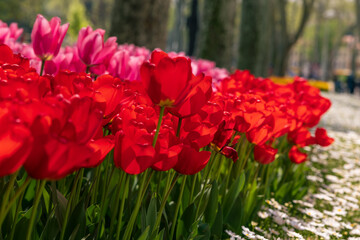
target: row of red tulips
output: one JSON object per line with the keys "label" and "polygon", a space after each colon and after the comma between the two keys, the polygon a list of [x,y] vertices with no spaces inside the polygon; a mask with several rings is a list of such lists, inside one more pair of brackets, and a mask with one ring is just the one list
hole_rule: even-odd
{"label": "row of red tulips", "polygon": [[[228,219],[246,179],[251,179],[240,197],[250,200],[262,183],[256,179],[262,177],[264,186],[270,189],[269,177],[271,168],[260,168],[264,164],[270,164],[281,155],[297,164],[305,162],[307,157],[303,147],[315,144],[328,147],[333,141],[323,128],[317,128],[313,137],[309,130],[318,124],[322,115],[328,110],[331,104],[329,100],[321,96],[319,90],[309,85],[305,79],[296,78],[293,84],[279,85],[268,79],[256,78],[247,71],[236,71],[230,75],[225,70],[215,68],[212,62],[204,60],[193,60],[181,54],[167,53],[157,49],[150,54],[147,49],[126,45],[117,45],[115,37],[104,40],[105,30],[93,30],[89,27],[81,29],[76,46],[60,48],[69,24],[60,25],[60,19],[54,18],[49,22],[39,14],[31,35],[32,45],[15,42],[22,31],[14,24],[9,26],[0,22],[0,42],[10,45],[0,45],[0,170],[2,196],[0,214],[0,227],[17,202],[21,205],[32,179],[39,179],[36,189],[26,237],[29,239],[40,236],[33,228],[38,205],[44,192],[54,193],[58,190],[69,199],[59,228],[60,240],[65,237],[68,230],[69,216],[79,203],[87,211],[92,204],[100,203],[100,219],[96,220],[97,226],[93,231],[95,237],[121,237],[130,239],[140,217],[141,204],[147,202],[149,207],[160,206],[149,229],[143,228],[139,231],[146,238],[160,237],[162,217],[172,197],[172,189],[178,185],[182,175],[194,175],[191,180],[183,176],[176,204],[167,239],[182,236],[179,214],[196,212],[192,221],[197,224],[189,234],[198,234],[201,221],[207,220],[207,206],[213,197],[215,213],[210,222],[214,225],[215,215],[219,214],[218,203],[222,203],[222,221]],[[13,230],[17,225],[20,211],[18,207],[11,214]],[[113,201],[115,216],[107,212],[108,196]],[[47,208],[57,209],[58,198],[55,193]],[[187,180],[189,187],[187,203],[182,205],[184,191]],[[152,201],[152,192],[162,195],[160,204]],[[276,186],[286,183],[290,177],[283,173]],[[106,214],[111,216],[109,231],[99,229],[106,228]],[[99,187],[100,183],[111,185],[115,180],[114,193],[105,186]],[[130,191],[136,194],[133,206],[127,197]],[[128,218],[123,213],[125,204],[130,204]],[[60,180],[49,186],[45,185],[47,180]],[[141,180],[137,177],[132,178],[127,174],[142,174]],[[222,188],[215,183],[222,179],[225,183]],[[81,203],[82,192],[89,197]],[[10,231],[6,235],[10,240],[15,233]],[[119,229],[117,233],[112,227],[116,224]],[[123,219],[127,219],[127,226],[123,226]],[[85,168],[96,168],[91,173]],[[130,183],[137,187],[131,190]],[[73,185],[66,184],[68,178]],[[185,211],[193,205],[195,209]],[[160,172],[166,172],[166,179]],[[83,183],[86,178],[89,186]],[[145,199],[150,192],[150,199]],[[47,210],[48,219],[51,211]]]}

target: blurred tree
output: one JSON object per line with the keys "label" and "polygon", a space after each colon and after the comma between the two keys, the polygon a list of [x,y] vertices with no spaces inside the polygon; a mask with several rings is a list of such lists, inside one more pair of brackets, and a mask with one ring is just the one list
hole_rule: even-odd
{"label": "blurred tree", "polygon": [[355,0],[355,7],[356,23],[356,27],[357,37],[358,41],[355,41],[355,44],[353,52],[352,61],[352,72],[355,76],[356,79],[358,76],[357,71],[358,65],[357,67],[358,50],[359,50],[357,45],[360,40],[360,0]]}
{"label": "blurred tree", "polygon": [[258,63],[259,56],[260,36],[265,34],[261,32],[261,18],[259,18],[261,10],[261,4],[262,0],[243,0],[242,3],[240,34],[239,54],[238,61],[238,69],[245,69],[249,70],[254,74]]}
{"label": "blurred tree", "polygon": [[73,0],[70,5],[69,8],[67,15],[67,21],[71,23],[69,26],[68,33],[71,39],[71,40],[75,41],[77,38],[80,29],[89,25],[90,25],[90,23],[86,16],[86,10],[84,5],[78,0]]}
{"label": "blurred tree", "polygon": [[111,17],[114,1],[112,0],[83,0],[85,5],[87,9],[87,13],[86,15],[88,19],[90,19],[94,26],[94,27],[98,28],[102,28],[108,30],[110,29]]}
{"label": "blurred tree", "polygon": [[[238,67],[241,69],[247,69],[258,76],[268,76],[270,64],[274,74],[281,76],[285,75],[289,58],[290,51],[303,33],[306,23],[309,18],[315,0],[302,0],[302,6],[297,2],[285,0],[243,0],[242,4],[240,32]],[[298,20],[296,12],[298,13],[301,8],[301,15]]]}
{"label": "blurred tree", "polygon": [[182,52],[180,51],[186,52],[187,34],[186,24],[188,5],[189,0],[171,0],[171,5],[169,13],[168,30],[167,49],[169,51]]}
{"label": "blurred tree", "polygon": [[199,28],[198,17],[198,0],[192,0],[191,3],[191,11],[190,15],[187,20],[187,24],[189,31],[189,39],[188,50],[187,54],[191,56],[194,55],[196,44],[198,28]]}
{"label": "blurred tree", "polygon": [[200,29],[199,49],[200,57],[203,58],[215,61],[219,67],[223,67],[230,68],[232,64],[232,60],[234,57],[233,51],[235,22],[236,17],[237,1],[235,0],[204,0],[203,5],[203,15]]}
{"label": "blurred tree", "polygon": [[[257,17],[260,25],[259,30],[261,33],[258,42],[259,45],[257,50],[257,54],[256,65],[253,73],[257,76],[267,77],[269,74],[269,67],[271,64],[272,57],[274,54],[274,48],[272,47],[275,43],[274,24],[275,20],[274,11],[274,0],[261,0],[259,3],[259,11]],[[245,37],[246,39],[246,35],[241,35]],[[262,16],[260,19],[258,16]]]}
{"label": "blurred tree", "polygon": [[[26,32],[30,32],[33,24],[35,20],[38,13],[40,13],[46,16],[44,13],[44,4],[45,0],[10,0],[12,1],[6,0],[0,0],[0,19],[8,23],[13,22],[18,22],[19,26],[24,28]],[[24,38],[29,39],[29,35]]]}
{"label": "blurred tree", "polygon": [[15,0],[11,1],[7,0],[0,0],[0,19],[5,22],[16,21],[21,18],[21,10],[20,6],[21,4],[21,0]]}
{"label": "blurred tree", "polygon": [[110,35],[117,36],[119,43],[132,43],[141,46],[145,46],[151,49],[159,47],[164,49],[166,47],[167,29],[168,16],[170,3],[170,0],[115,0],[112,14]]}
{"label": "blurred tree", "polygon": [[274,70],[274,74],[280,76],[284,76],[286,73],[289,56],[291,50],[302,34],[305,28],[307,22],[310,16],[315,0],[302,0],[301,17],[298,25],[296,28],[293,24],[289,24],[287,12],[288,0],[275,0],[276,6],[274,9],[277,11],[278,16],[275,21],[276,25],[275,33],[278,37],[276,38]]}

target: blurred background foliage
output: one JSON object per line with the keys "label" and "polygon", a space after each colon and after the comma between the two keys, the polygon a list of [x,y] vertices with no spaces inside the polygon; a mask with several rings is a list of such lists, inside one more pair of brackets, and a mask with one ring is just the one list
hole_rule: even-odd
{"label": "blurred background foliage", "polygon": [[191,56],[205,58],[215,61],[219,67],[224,67],[230,70],[237,68],[251,70],[256,76],[283,75],[298,75],[310,78],[325,80],[331,79],[336,75],[360,74],[359,38],[360,20],[359,21],[360,0],[196,0],[31,0],[0,0],[0,19],[6,23],[17,22],[25,31],[21,41],[29,41],[31,28],[38,12],[48,18],[59,16],[63,22],[71,22],[66,43],[75,42],[80,28],[89,25],[95,28],[105,28],[108,35],[118,36],[118,43],[131,43],[152,49],[158,47],[170,51],[182,51]]}

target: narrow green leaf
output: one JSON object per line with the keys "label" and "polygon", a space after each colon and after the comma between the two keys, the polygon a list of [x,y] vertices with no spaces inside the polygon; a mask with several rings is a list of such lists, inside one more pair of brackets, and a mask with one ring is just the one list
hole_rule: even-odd
{"label": "narrow green leaf", "polygon": [[218,201],[219,194],[218,187],[216,180],[213,181],[212,186],[210,194],[209,199],[204,215],[206,223],[212,224],[216,216]]}
{"label": "narrow green leaf", "polygon": [[245,180],[245,176],[244,172],[239,176],[238,176],[234,183],[232,185],[229,191],[225,196],[225,199],[223,205],[223,209],[224,217],[226,218],[230,211],[237,197],[243,188],[244,186]]}
{"label": "narrow green leaf", "polygon": [[216,217],[214,223],[211,228],[211,234],[212,236],[216,236],[219,239],[221,239],[222,234],[223,230],[223,216],[222,209],[220,204],[218,204],[218,209]]}
{"label": "narrow green leaf", "polygon": [[85,235],[86,225],[86,213],[84,207],[84,202],[80,201],[76,206],[70,216],[68,220],[67,227],[66,225],[65,238],[63,239],[78,239]]}
{"label": "narrow green leaf", "polygon": [[193,203],[187,207],[183,213],[180,220],[178,222],[176,233],[176,239],[181,239],[186,238],[190,234],[192,230],[192,226],[195,221],[196,213],[196,207],[194,203]]}
{"label": "narrow green leaf", "polygon": [[164,239],[164,235],[165,229],[162,229],[159,234],[158,234],[154,240],[163,240]]}
{"label": "narrow green leaf", "polygon": [[154,225],[157,217],[157,199],[156,197],[152,197],[152,198],[149,205],[146,215],[146,226],[150,226],[150,230],[152,231]]}
{"label": "narrow green leaf", "polygon": [[149,234],[150,226],[148,226],[138,239],[139,240],[146,240],[147,239]]}
{"label": "narrow green leaf", "polygon": [[41,235],[39,240],[55,240],[57,236],[60,231],[58,223],[56,218],[54,217],[56,216],[53,216],[48,219],[43,231]]}

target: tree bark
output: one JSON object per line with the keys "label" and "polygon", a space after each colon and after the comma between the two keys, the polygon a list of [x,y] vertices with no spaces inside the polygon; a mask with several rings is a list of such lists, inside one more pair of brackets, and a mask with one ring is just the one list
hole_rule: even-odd
{"label": "tree bark", "polygon": [[189,56],[193,56],[195,52],[195,50],[197,38],[198,28],[199,30],[198,23],[198,0],[192,0],[191,5],[191,13],[188,19],[187,20],[187,24],[189,32],[189,36],[188,53]]}
{"label": "tree bark", "polygon": [[115,0],[112,17],[110,35],[118,37],[118,43],[132,43],[139,46],[145,46],[150,49],[159,48],[165,49],[166,45],[168,16],[170,3],[170,0]]}
{"label": "tree bark", "polygon": [[261,24],[260,20],[259,15],[261,8],[260,6],[261,0],[243,0],[242,3],[241,19],[240,32],[239,57],[238,62],[238,69],[245,69],[249,70],[253,73],[255,72],[258,59],[260,35],[261,33],[260,24]]}
{"label": "tree bark", "polygon": [[203,37],[201,41],[198,45],[200,48],[200,57],[215,61],[219,67],[223,67],[230,68],[232,64],[233,54],[234,36],[234,32],[236,12],[237,0],[204,0],[204,10],[203,25],[200,36]]}
{"label": "tree bark", "polygon": [[291,35],[288,30],[288,25],[286,9],[287,4],[287,0],[277,0],[277,8],[279,12],[279,18],[278,22],[279,26],[279,36],[277,39],[278,44],[277,45],[276,57],[275,68],[275,75],[282,76],[286,74],[288,58],[291,50],[302,34],[309,18],[314,4],[314,0],[302,0],[302,14],[299,26]]}
{"label": "tree bark", "polygon": [[259,29],[260,31],[259,44],[256,55],[257,56],[255,69],[254,72],[255,76],[267,77],[269,73],[269,69],[271,61],[271,56],[273,49],[272,44],[273,44],[272,40],[272,36],[274,33],[274,21],[275,23],[274,16],[274,3],[273,5],[274,0],[260,0],[260,7],[259,12],[261,17],[259,24],[260,24]]}

